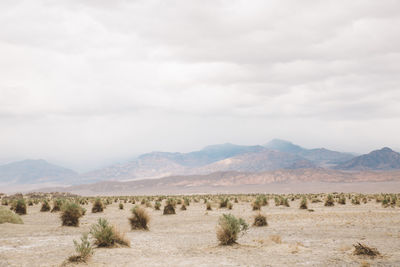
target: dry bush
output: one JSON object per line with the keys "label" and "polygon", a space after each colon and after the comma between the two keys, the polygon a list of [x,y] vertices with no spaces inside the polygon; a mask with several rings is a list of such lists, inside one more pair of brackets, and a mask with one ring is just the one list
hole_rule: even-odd
{"label": "dry bush", "polygon": [[308,209],[307,205],[307,201],[306,197],[303,197],[301,201],[300,206],[299,208],[302,209]]}
{"label": "dry bush", "polygon": [[119,209],[122,210],[124,209],[124,207],[123,203],[119,203]]}
{"label": "dry bush", "polygon": [[232,210],[233,206],[234,205],[230,202],[228,202],[227,207],[229,210]]}
{"label": "dry bush", "polygon": [[136,206],[131,210],[132,212],[132,217],[130,218],[129,219],[131,225],[131,229],[134,230],[140,229],[147,230],[148,230],[148,226],[147,226],[150,220],[150,218],[146,210],[138,206]]}
{"label": "dry bush", "polygon": [[61,210],[62,205],[63,201],[61,199],[57,199],[53,201],[53,207],[51,211],[52,212],[57,212]]}
{"label": "dry bush", "polygon": [[329,194],[326,199],[325,202],[325,204],[323,205],[328,206],[334,206],[334,200],[332,196],[332,195]]}
{"label": "dry bush", "polygon": [[19,198],[21,199],[15,200],[17,201],[13,203],[13,205],[12,209],[19,215],[23,215],[27,214],[27,209],[25,201],[23,198]]}
{"label": "dry bush", "polygon": [[259,226],[257,227],[266,226],[268,225],[267,221],[266,216],[263,215],[259,213],[255,216],[253,226]]}
{"label": "dry bush", "polygon": [[114,227],[110,225],[109,224],[107,220],[102,218],[99,218],[98,223],[91,226],[90,233],[91,235],[95,240],[94,244],[98,246],[99,247],[105,247],[126,246],[130,247],[130,241],[125,238],[123,234],[122,234]]}
{"label": "dry bush", "polygon": [[206,205],[206,210],[210,210],[211,212],[212,208],[211,203],[209,202],[207,202]]}
{"label": "dry bush", "polygon": [[228,204],[229,200],[228,198],[221,198],[219,204],[219,208],[226,208]]}
{"label": "dry bush", "polygon": [[79,225],[79,220],[84,214],[84,210],[82,207],[75,203],[71,202],[66,202],[62,207],[62,211],[61,216],[62,226],[73,226],[78,227]]}
{"label": "dry bush", "polygon": [[41,207],[40,211],[43,212],[51,211],[50,210],[51,208],[49,202],[46,200],[44,200]]}
{"label": "dry bush", "polygon": [[346,200],[345,196],[340,196],[339,200],[338,201],[339,204],[341,205],[345,205],[346,204]]}
{"label": "dry bush", "polygon": [[261,202],[257,199],[252,203],[252,208],[253,212],[255,210],[261,210],[261,206],[262,206]]}
{"label": "dry bush", "polygon": [[81,243],[79,243],[75,240],[73,241],[77,255],[70,256],[68,259],[69,262],[87,262],[87,261],[93,254],[93,249],[91,244],[89,240],[88,239],[88,233],[84,233],[81,238]]}
{"label": "dry bush", "polygon": [[19,224],[23,224],[23,222],[21,218],[16,214],[10,210],[1,207],[0,210],[0,224],[5,223]]}
{"label": "dry bush", "polygon": [[154,209],[156,210],[160,210],[161,204],[159,201],[156,201],[154,205]]}
{"label": "dry bush", "polygon": [[175,209],[175,201],[173,199],[169,198],[166,203],[165,207],[164,208],[163,215],[169,215],[176,214]]}
{"label": "dry bush", "polygon": [[375,248],[371,247],[369,247],[360,243],[356,243],[358,244],[353,245],[355,249],[353,253],[355,255],[364,255],[372,257],[375,257],[380,255],[379,251]]}
{"label": "dry bush", "polygon": [[223,214],[219,219],[217,231],[217,238],[219,241],[221,245],[231,245],[235,243],[238,237],[238,234],[247,230],[248,226],[246,222],[241,218],[236,218],[234,215],[230,214]]}
{"label": "dry bush", "polygon": [[184,211],[187,210],[185,203],[184,205],[183,203],[180,209]]}
{"label": "dry bush", "polygon": [[94,204],[93,202],[92,213],[103,212],[104,208],[104,206],[100,198],[96,198]]}

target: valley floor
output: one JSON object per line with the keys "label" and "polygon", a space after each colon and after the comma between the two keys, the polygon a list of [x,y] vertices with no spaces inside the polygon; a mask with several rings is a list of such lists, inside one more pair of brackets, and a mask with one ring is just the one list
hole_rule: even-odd
{"label": "valley floor", "polygon": [[[275,207],[272,200],[269,206],[263,207],[262,212],[266,214],[269,226],[263,227],[250,227],[247,233],[240,237],[237,244],[233,246],[219,246],[216,237],[216,227],[219,216],[224,213],[231,213],[244,218],[250,225],[253,221],[253,216],[258,213],[252,211],[250,202],[234,203],[233,210],[219,209],[214,205],[213,210],[206,212],[204,203],[191,203],[186,211],[180,211],[178,206],[176,215],[162,215],[162,211],[146,208],[151,215],[150,231],[131,231],[128,221],[133,204],[125,204],[125,210],[119,210],[117,202],[108,206],[103,213],[92,214],[90,210],[91,206],[86,206],[87,214],[82,218],[80,227],[61,227],[59,214],[39,211],[40,206],[28,207],[28,215],[22,216],[24,225],[0,224],[0,266],[60,266],[66,258],[74,253],[73,239],[79,240],[81,233],[88,231],[90,226],[101,217],[105,217],[113,224],[126,233],[131,242],[131,248],[96,248],[94,254],[88,263],[81,266],[238,266],[359,266],[363,263],[368,263],[372,266],[400,266],[400,208],[385,208],[373,201],[366,204],[357,205],[347,204],[343,206],[324,207],[322,203],[309,203],[309,208],[316,211],[299,210],[299,200],[290,203],[291,207]],[[357,241],[377,248],[383,256],[373,259],[352,255],[353,246]]]}

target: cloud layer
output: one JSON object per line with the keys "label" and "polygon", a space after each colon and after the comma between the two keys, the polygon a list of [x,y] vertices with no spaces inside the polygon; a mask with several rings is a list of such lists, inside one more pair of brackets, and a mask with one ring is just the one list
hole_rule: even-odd
{"label": "cloud layer", "polygon": [[30,157],[50,159],[81,170],[88,169],[110,161],[129,157],[152,150],[188,151],[211,143],[230,142],[245,144],[264,143],[274,137],[286,138],[309,147],[325,146],[337,150],[363,152],[386,145],[399,149],[400,121],[400,1],[332,1],[214,1],[158,1],[152,0],[122,1],[91,0],[81,1],[38,1],[6,0],[0,4],[0,161]]}

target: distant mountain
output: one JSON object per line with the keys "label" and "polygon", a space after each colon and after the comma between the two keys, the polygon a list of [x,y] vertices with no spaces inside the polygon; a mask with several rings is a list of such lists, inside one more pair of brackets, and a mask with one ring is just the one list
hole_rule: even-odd
{"label": "distant mountain", "polygon": [[132,180],[140,178],[155,178],[173,175],[203,174],[212,172],[233,170],[234,171],[249,171],[256,172],[286,168],[289,169],[316,167],[312,162],[299,156],[277,151],[271,151],[261,146],[242,146],[230,144],[207,146],[203,150],[186,153],[153,152],[139,156],[137,159],[124,164],[114,165],[104,169],[99,170],[82,175],[82,181],[115,180]]}
{"label": "distant mountain", "polygon": [[72,179],[77,177],[77,173],[72,170],[55,165],[49,163],[44,160],[28,160],[30,159],[2,165],[0,167],[0,183],[9,184],[33,184],[37,183],[60,182],[64,182]]}
{"label": "distant mountain", "polygon": [[345,153],[329,150],[324,148],[306,149],[300,146],[294,144],[288,141],[277,139],[273,139],[273,140],[263,146],[269,149],[278,151],[285,152],[300,156],[304,158],[309,160],[315,164],[321,167],[331,167],[339,163],[347,161],[355,157],[349,153]]}
{"label": "distant mountain", "polygon": [[264,148],[263,150],[257,152],[241,154],[233,157],[227,158],[205,166],[195,169],[192,173],[198,174],[199,173],[209,173],[223,171],[257,172],[276,170],[281,169],[289,169],[310,168],[317,167],[311,161],[296,155],[288,153],[269,150]]}
{"label": "distant mountain", "polygon": [[[155,179],[145,179],[127,182],[113,181],[106,181],[88,184],[77,185],[68,187],[44,188],[36,191],[47,192],[69,192],[77,194],[90,195],[107,195],[148,194],[171,194],[194,193],[201,193],[264,192],[309,192],[331,192],[334,190],[352,192],[356,191],[359,192],[366,190],[370,192],[380,192],[383,187],[390,191],[391,187],[400,185],[400,171],[376,172],[372,171],[350,172],[319,168],[312,169],[280,170],[253,173],[229,171],[227,172],[218,172],[202,175],[179,175]],[[361,186],[365,188],[360,191]]]}
{"label": "distant mountain", "polygon": [[381,148],[383,149],[373,151],[368,154],[362,155],[354,158],[346,162],[339,164],[335,169],[350,170],[389,170],[400,169],[400,154],[387,147]]}

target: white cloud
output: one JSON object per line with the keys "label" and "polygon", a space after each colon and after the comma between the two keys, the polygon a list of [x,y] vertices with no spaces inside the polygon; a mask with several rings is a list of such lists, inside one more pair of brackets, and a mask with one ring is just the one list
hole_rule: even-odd
{"label": "white cloud", "polygon": [[343,150],[365,152],[385,144],[399,149],[400,88],[400,3],[396,1],[243,1],[158,1],[154,0],[124,1],[10,1],[0,1],[0,147],[0,160],[9,158],[42,157],[81,169],[88,169],[100,162],[127,157],[152,150],[192,150],[208,144],[228,141],[246,144],[263,143],[274,137],[286,138],[309,146],[325,146]]}

